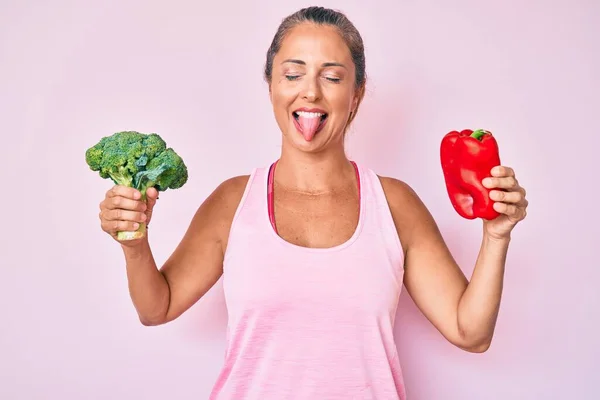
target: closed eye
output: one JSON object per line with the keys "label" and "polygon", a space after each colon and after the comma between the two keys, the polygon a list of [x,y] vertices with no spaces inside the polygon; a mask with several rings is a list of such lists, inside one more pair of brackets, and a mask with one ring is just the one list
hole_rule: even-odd
{"label": "closed eye", "polygon": [[[286,75],[285,78],[289,81],[293,81],[297,80],[300,76],[298,75]],[[328,77],[324,78],[333,83],[338,83],[342,80],[340,78]]]}

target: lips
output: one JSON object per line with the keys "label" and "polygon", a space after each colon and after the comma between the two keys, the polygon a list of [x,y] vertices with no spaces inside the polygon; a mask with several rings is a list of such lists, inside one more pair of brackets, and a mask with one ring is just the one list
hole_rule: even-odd
{"label": "lips", "polygon": [[295,127],[302,135],[306,141],[311,141],[318,132],[323,128],[326,123],[328,115],[324,110],[318,109],[313,109],[302,108],[292,112]]}

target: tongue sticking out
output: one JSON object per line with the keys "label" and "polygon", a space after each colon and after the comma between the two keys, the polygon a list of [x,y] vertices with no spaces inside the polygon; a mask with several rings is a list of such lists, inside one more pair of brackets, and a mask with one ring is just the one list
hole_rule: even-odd
{"label": "tongue sticking out", "polygon": [[306,141],[311,141],[314,137],[318,129],[321,122],[321,117],[311,117],[297,116],[297,120],[301,129],[301,132],[304,137]]}

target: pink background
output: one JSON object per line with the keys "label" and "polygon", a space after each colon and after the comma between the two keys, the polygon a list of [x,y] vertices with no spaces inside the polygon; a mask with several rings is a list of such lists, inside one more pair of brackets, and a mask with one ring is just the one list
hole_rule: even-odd
{"label": "pink background", "polygon": [[[280,139],[262,78],[264,55],[281,18],[309,3],[300,1],[245,2],[151,1],[59,1],[3,1],[0,6],[0,108],[3,146],[1,259],[0,398],[8,400],[65,399],[206,399],[223,360],[226,313],[220,284],[180,319],[165,326],[146,328],[139,323],[129,298],[121,250],[99,227],[98,206],[110,184],[87,169],[83,152],[102,136],[126,129],[160,133],[187,161],[191,180],[182,190],[164,193],[155,215],[152,244],[158,263],[163,262],[179,241],[198,205],[220,181],[270,162],[278,156]],[[437,151],[442,134],[452,129],[485,127],[498,136],[503,163],[514,167],[530,199],[529,217],[515,230],[509,255],[504,296],[494,343],[487,353],[474,356],[446,343],[417,310],[406,293],[402,296],[396,331],[410,400],[462,399],[598,399],[599,349],[598,331],[600,263],[597,250],[600,237],[598,210],[600,4],[596,1],[371,1],[322,1],[347,13],[362,33],[367,46],[368,93],[349,138],[349,155],[385,175],[392,175],[411,183],[429,207],[463,270],[470,276],[479,246],[481,223],[462,220],[452,209],[445,192]]]}

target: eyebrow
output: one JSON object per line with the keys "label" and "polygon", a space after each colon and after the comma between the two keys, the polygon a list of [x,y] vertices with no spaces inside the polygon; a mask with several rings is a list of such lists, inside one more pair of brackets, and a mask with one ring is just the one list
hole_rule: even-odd
{"label": "eyebrow", "polygon": [[[322,67],[329,67],[336,66],[346,68],[345,64],[334,62],[327,62],[322,64]],[[307,64],[303,61],[298,59],[287,59],[282,62],[282,64],[287,63],[292,63],[301,65],[305,65]]]}

